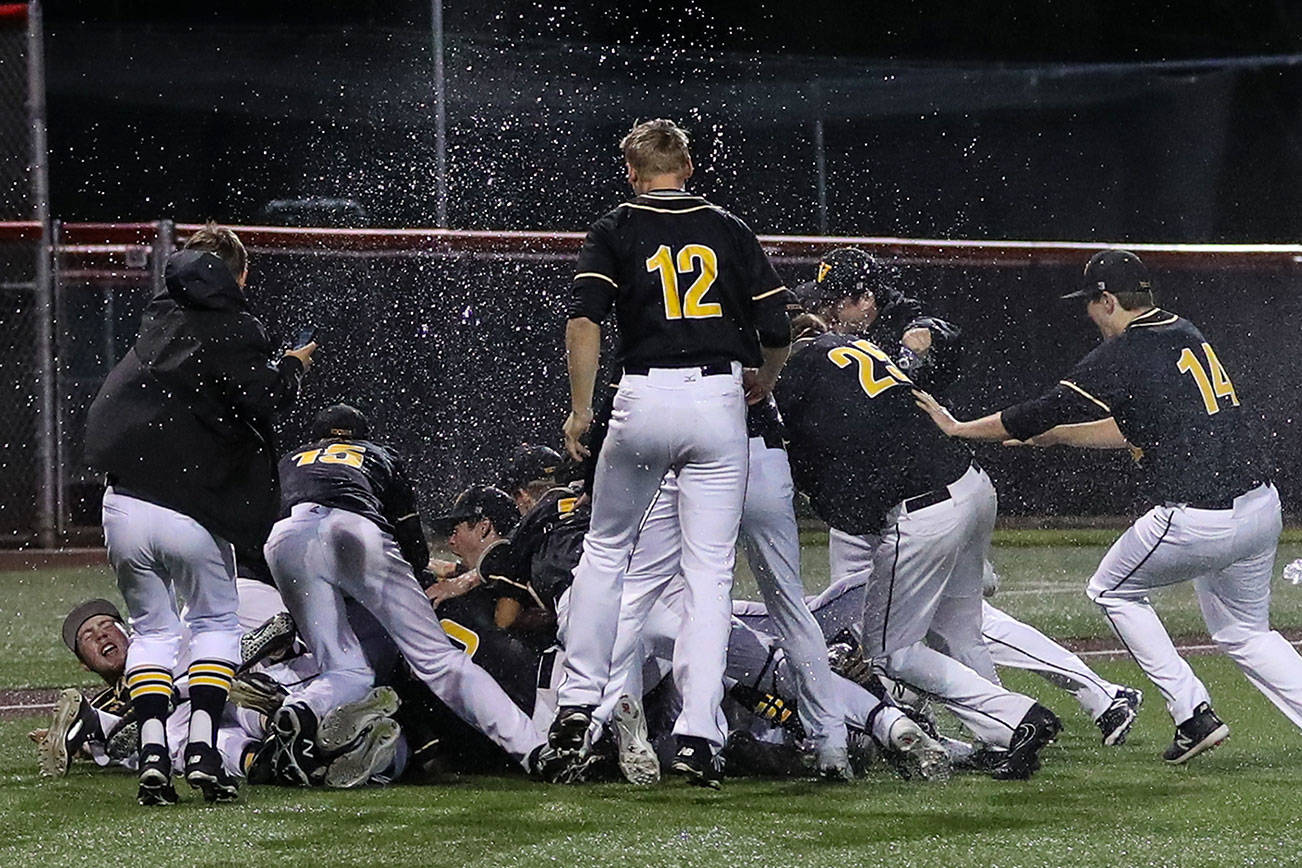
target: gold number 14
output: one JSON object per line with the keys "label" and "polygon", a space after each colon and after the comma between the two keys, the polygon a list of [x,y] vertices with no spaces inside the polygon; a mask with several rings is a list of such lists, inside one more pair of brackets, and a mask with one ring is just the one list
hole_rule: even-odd
{"label": "gold number 14", "polygon": [[1198,388],[1207,413],[1213,415],[1221,410],[1217,399],[1228,396],[1235,407],[1240,404],[1232,384],[1209,343],[1203,342],[1202,347],[1208,363],[1206,371],[1191,348],[1185,347],[1182,352],[1177,363],[1178,370],[1192,375]]}

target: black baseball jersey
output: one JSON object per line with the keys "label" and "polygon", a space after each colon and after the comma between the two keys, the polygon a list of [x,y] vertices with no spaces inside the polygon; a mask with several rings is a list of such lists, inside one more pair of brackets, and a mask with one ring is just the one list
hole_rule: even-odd
{"label": "black baseball jersey", "polygon": [[281,486],[281,517],[287,517],[295,504],[310,503],[346,510],[367,518],[396,539],[405,557],[418,572],[429,563],[428,548],[421,527],[413,489],[405,474],[401,460],[386,447],[368,440],[328,438],[304,445],[286,454],[279,463]]}
{"label": "black baseball jersey", "polygon": [[620,340],[618,359],[626,367],[678,367],[734,361],[756,368],[762,361],[760,346],[783,347],[791,340],[782,284],[754,234],[743,221],[704,199],[679,190],[659,190],[643,194],[609,212],[591,226],[580,255],[568,316],[601,323],[614,305]]}
{"label": "black baseball jersey", "polygon": [[1156,307],[1134,319],[1122,334],[1107,340],[1086,355],[1058,385],[1040,397],[1002,411],[1003,425],[1017,439],[1028,439],[1058,425],[1092,421],[1112,416],[1126,439],[1136,448],[1141,467],[1153,478],[1155,501],[1169,503],[1221,503],[1267,480],[1269,472],[1261,438],[1241,404],[1230,377],[1210,344],[1192,322]]}
{"label": "black baseball jersey", "polygon": [[523,518],[511,535],[507,544],[487,550],[479,569],[485,581],[527,590],[530,598],[539,600],[554,614],[556,601],[572,582],[572,572],[581,555],[583,538],[590,523],[590,508],[578,505],[578,491],[567,487],[558,487],[546,492]]}
{"label": "black baseball jersey", "polygon": [[971,463],[971,452],[942,434],[915,404],[912,382],[885,352],[864,338],[830,333],[797,345],[798,351],[788,363],[775,391],[787,434],[789,457],[796,487],[808,496],[817,514],[831,526],[851,534],[873,533],[882,529],[888,511],[904,499],[941,488],[959,479]]}

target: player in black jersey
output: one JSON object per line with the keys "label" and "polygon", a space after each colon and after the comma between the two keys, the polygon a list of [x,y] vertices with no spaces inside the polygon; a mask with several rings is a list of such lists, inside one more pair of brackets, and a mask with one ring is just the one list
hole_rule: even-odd
{"label": "player in black jersey", "polygon": [[[1061,724],[1051,712],[1028,697],[1013,693],[977,674],[994,670],[980,632],[983,564],[995,518],[996,496],[988,477],[973,462],[970,451],[944,439],[913,405],[911,380],[884,351],[862,337],[829,333],[801,340],[775,392],[785,424],[796,486],[809,496],[816,513],[832,527],[873,547],[872,573],[867,586],[862,641],[866,657],[878,658],[889,677],[938,697],[982,742],[1009,750],[994,774],[1002,778],[1025,778],[1039,768],[1038,751],[1056,736]],[[939,634],[949,654],[939,653],[923,644],[929,632]]]}
{"label": "player in black jersey", "polygon": [[1062,381],[1039,397],[973,421],[959,422],[931,397],[919,392],[919,403],[946,433],[956,437],[1132,450],[1150,484],[1155,504],[1110,549],[1089,583],[1087,594],[1099,605],[1127,649],[1163,695],[1176,726],[1175,739],[1163,756],[1176,765],[1222,742],[1230,730],[1212,710],[1206,688],[1179,655],[1147,597],[1151,589],[1193,580],[1210,634],[1259,689],[1296,724],[1302,727],[1302,659],[1286,640],[1268,627],[1269,587],[1282,520],[1279,496],[1271,483],[1263,443],[1212,345],[1190,321],[1156,307],[1148,271],[1135,253],[1109,249],[1094,255],[1086,266],[1082,288],[1065,297],[1087,299],[1087,313],[1105,338]]}
{"label": "player in black jersey", "polygon": [[594,223],[580,254],[566,336],[571,387],[571,413],[564,426],[567,450],[577,460],[588,452],[579,440],[591,423],[602,323],[614,307],[620,338],[618,356],[623,372],[594,478],[592,523],[571,591],[572,631],[563,613],[560,623],[567,654],[560,709],[549,738],[556,755],[580,758],[587,750],[591,716],[608,683],[625,573],[640,521],[668,469],[679,470],[687,609],[693,629],[683,634],[674,670],[685,704],[674,730],[683,743],[675,768],[696,783],[718,786],[714,756],[725,742],[719,712],[729,619],[729,595],[747,462],[745,403],[769,394],[787,354],[789,331],[781,283],[751,230],[732,214],[683,189],[693,170],[686,134],[669,120],[640,123],[621,142],[635,196]]}
{"label": "player in black jersey", "polygon": [[369,438],[368,420],[354,408],[339,404],[319,414],[313,425],[314,441],[288,453],[281,461],[282,513],[265,547],[267,560],[285,603],[322,672],[304,688],[295,690],[270,722],[288,765],[297,765],[303,785],[320,759],[316,736],[318,724],[332,708],[366,697],[374,677],[344,610],[346,595],[371,613],[393,640],[412,672],[462,719],[486,735],[524,766],[543,741],[537,730],[486,672],[476,666],[446,635],[413,573],[429,559],[410,484],[404,478],[400,461],[387,449]]}

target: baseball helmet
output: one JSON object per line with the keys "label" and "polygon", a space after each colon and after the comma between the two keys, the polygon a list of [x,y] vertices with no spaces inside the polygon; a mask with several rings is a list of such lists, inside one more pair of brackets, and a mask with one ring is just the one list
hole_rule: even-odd
{"label": "baseball helmet", "polygon": [[351,405],[340,403],[328,407],[317,414],[312,423],[311,436],[315,439],[324,439],[334,437],[355,438],[362,439],[369,436],[369,423],[365,415],[359,410]]}
{"label": "baseball helmet", "polygon": [[868,292],[872,294],[879,308],[884,307],[899,294],[894,286],[897,276],[894,269],[865,251],[857,248],[846,247],[832,250],[823,256],[818,264],[815,279],[798,285],[794,292],[807,311],[815,312],[842,299],[853,298]]}

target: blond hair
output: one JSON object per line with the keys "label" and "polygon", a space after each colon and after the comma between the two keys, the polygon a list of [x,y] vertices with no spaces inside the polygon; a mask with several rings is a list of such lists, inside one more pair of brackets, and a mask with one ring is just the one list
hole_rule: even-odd
{"label": "blond hair", "polygon": [[674,122],[666,119],[653,119],[638,124],[619,142],[626,162],[640,175],[650,176],[686,173],[691,165],[688,134]]}
{"label": "blond hair", "polygon": [[184,244],[184,249],[194,249],[211,252],[220,257],[237,280],[246,271],[248,259],[246,249],[234,231],[228,228],[220,226],[210,218],[204,227],[195,231]]}

